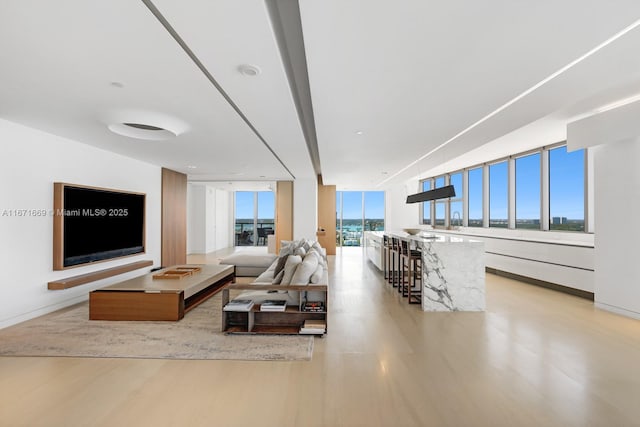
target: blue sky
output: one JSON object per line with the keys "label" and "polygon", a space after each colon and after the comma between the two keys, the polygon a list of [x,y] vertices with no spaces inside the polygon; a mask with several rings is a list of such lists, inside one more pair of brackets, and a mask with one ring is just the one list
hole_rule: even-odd
{"label": "blue sky", "polygon": [[[362,198],[363,192],[359,191],[338,191],[336,194],[336,207],[339,217],[340,207],[340,198],[342,194],[342,211],[343,219],[362,219]],[[380,191],[364,191],[365,203],[365,218],[379,219],[384,218],[384,192]]]}
{"label": "blue sky", "polygon": [[[236,218],[246,219],[249,218],[253,218],[254,214],[254,192],[240,191],[235,193],[236,201]],[[258,192],[258,219],[273,219],[275,214],[274,193],[269,191],[264,192]]]}

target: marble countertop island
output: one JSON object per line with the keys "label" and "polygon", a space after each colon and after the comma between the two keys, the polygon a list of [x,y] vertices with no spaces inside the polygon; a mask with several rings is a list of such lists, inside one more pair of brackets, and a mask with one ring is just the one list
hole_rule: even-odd
{"label": "marble countertop island", "polygon": [[427,311],[484,311],[486,306],[485,297],[485,275],[484,242],[471,238],[454,236],[430,231],[420,233],[416,235],[410,235],[402,231],[391,231],[382,233],[392,237],[410,241],[415,248],[420,248],[422,252],[422,310]]}

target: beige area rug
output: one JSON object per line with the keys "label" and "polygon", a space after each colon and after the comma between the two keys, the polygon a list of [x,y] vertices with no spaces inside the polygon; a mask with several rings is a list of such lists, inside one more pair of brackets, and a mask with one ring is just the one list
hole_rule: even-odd
{"label": "beige area rug", "polygon": [[313,337],[307,336],[264,335],[225,335],[220,332],[221,322],[221,292],[187,313],[179,322],[148,322],[88,321],[89,310],[88,303],[79,304],[23,323],[0,330],[0,356],[56,356],[79,357],[124,358],[251,360],[311,360],[313,349]]}

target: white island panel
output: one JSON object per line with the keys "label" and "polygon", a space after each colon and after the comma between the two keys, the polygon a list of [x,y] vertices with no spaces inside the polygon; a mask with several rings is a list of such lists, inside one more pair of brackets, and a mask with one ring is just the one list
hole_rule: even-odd
{"label": "white island panel", "polygon": [[486,307],[485,290],[485,277],[484,246],[482,242],[465,241],[462,239],[456,242],[452,238],[445,242],[433,242],[425,241],[421,243],[423,255],[423,284],[422,307],[423,311],[484,311]]}
{"label": "white island panel", "polygon": [[484,311],[486,307],[485,290],[485,251],[484,242],[468,238],[430,232],[422,232],[416,235],[410,235],[404,232],[389,232],[390,236],[410,241],[413,247],[422,249],[422,289],[422,310],[427,311]]}

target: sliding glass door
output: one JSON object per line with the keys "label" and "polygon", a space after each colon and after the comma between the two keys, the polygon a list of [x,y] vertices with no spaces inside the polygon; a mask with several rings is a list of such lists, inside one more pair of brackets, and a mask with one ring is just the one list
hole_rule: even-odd
{"label": "sliding glass door", "polygon": [[235,246],[266,246],[268,235],[275,233],[275,200],[274,193],[270,191],[255,192],[251,191],[237,191],[235,194]]}
{"label": "sliding glass door", "polygon": [[380,191],[371,191],[367,192],[357,191],[336,191],[336,228],[337,232],[336,241],[337,246],[362,246],[363,231],[384,231],[384,192]]}

